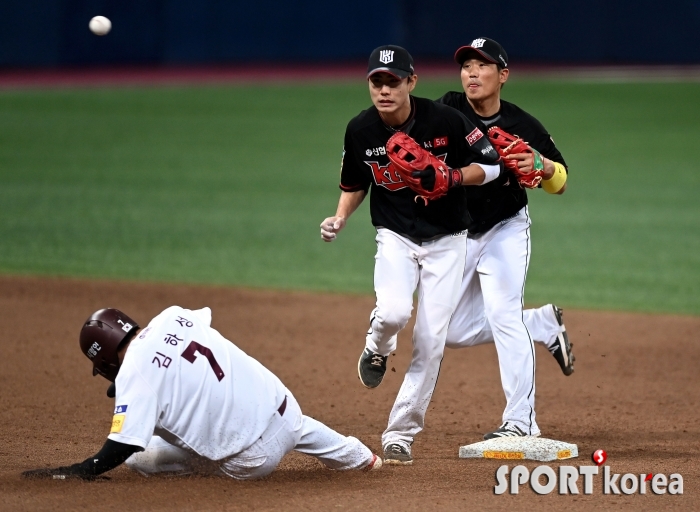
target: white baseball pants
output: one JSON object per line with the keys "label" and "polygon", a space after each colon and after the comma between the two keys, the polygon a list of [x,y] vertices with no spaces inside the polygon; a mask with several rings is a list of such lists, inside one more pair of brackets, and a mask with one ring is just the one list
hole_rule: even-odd
{"label": "white baseball pants", "polygon": [[286,454],[294,450],[316,457],[329,468],[337,470],[359,469],[369,464],[373,458],[372,451],[354,437],[342,435],[318,421],[302,414],[299,404],[290,392],[287,392],[287,404],[283,414],[275,413],[271,419],[269,426],[255,443],[240,453],[220,461],[211,461],[188,450],[174,446],[157,436],[153,436],[145,451],[134,454],[126,462],[127,466],[144,474],[149,474],[166,471],[173,471],[186,473],[194,471],[223,474],[242,480],[264,477],[272,472]]}
{"label": "white baseball pants", "polygon": [[370,318],[370,328],[366,338],[366,347],[376,353],[386,356],[396,349],[396,334],[407,324],[412,312],[414,291],[418,290],[418,297],[415,328],[413,334],[413,351],[412,360],[390,414],[387,428],[382,437],[383,446],[393,442],[411,443],[416,434],[422,430],[425,416],[437,379],[444,350],[447,327],[458,300],[466,248],[466,234],[449,235],[420,245],[387,229],[380,228],[377,232],[377,249],[374,278],[377,301]]}
{"label": "white baseball pants", "polygon": [[[448,336],[446,342],[446,348],[463,348],[488,343],[494,343],[493,331],[484,311],[483,301],[479,313],[474,317],[466,317],[455,313],[448,329]],[[563,329],[558,323],[551,304],[548,304],[539,308],[523,310],[523,321],[534,342],[544,344],[549,350]],[[479,310],[478,306],[472,310]]]}
{"label": "white baseball pants", "polygon": [[466,347],[495,340],[498,355],[501,380],[507,403],[502,418],[503,422],[512,422],[529,435],[538,435],[540,431],[535,421],[535,356],[531,327],[540,340],[551,343],[560,330],[550,306],[523,312],[524,290],[530,255],[530,219],[526,206],[513,217],[501,222],[485,233],[467,239],[467,253],[459,301],[448,330],[446,345],[451,348]]}

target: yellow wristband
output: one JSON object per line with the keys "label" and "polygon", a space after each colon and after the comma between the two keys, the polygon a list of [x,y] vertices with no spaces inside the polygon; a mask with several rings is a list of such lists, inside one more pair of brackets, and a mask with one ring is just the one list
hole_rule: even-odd
{"label": "yellow wristband", "polygon": [[561,163],[557,162],[553,162],[555,169],[552,178],[542,181],[542,187],[547,193],[554,194],[558,193],[562,189],[565,184],[567,180],[567,173],[565,167]]}

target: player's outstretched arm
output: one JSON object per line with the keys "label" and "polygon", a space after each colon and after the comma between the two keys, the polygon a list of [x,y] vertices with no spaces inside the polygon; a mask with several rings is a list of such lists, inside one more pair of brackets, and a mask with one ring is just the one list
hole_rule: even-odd
{"label": "player's outstretched arm", "polygon": [[142,450],[142,447],[117,442],[109,439],[98,453],[82,462],[69,466],[54,468],[45,468],[27,471],[22,473],[23,478],[38,479],[66,479],[77,478],[87,480],[94,479],[103,473],[115,468],[128,459],[132,454]]}
{"label": "player's outstretched arm", "polygon": [[337,210],[335,216],[326,218],[320,225],[321,231],[321,238],[326,242],[332,242],[336,237],[338,232],[342,230],[346,224],[347,220],[363,201],[366,195],[364,190],[349,192],[342,191],[340,197]]}

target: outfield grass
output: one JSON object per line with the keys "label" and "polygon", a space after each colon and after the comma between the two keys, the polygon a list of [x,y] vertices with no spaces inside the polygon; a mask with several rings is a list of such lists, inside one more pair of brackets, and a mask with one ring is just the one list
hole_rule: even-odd
{"label": "outfield grass", "polygon": [[[367,206],[363,205],[336,243],[322,244],[317,225],[335,210],[343,134],[347,121],[369,103],[365,84],[307,85],[0,92],[0,272],[224,284],[371,293],[374,244]],[[538,116],[554,135],[571,168],[568,192],[559,198],[537,190],[530,194],[533,223],[533,251],[526,298],[529,304],[554,301],[566,306],[700,314],[700,232],[698,199],[700,180],[692,154],[700,137],[700,83],[594,84],[524,81],[509,83],[503,95]],[[423,81],[416,94],[434,98],[460,84]]]}

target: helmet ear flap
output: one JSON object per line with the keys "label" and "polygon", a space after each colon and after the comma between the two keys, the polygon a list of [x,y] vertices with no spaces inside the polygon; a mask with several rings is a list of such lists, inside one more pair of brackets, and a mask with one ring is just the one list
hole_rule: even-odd
{"label": "helmet ear flap", "polygon": [[85,322],[80,333],[80,345],[82,352],[93,362],[93,376],[99,374],[113,382],[116,378],[120,364],[118,354],[119,349],[123,342],[132,338],[139,328],[136,322],[118,309],[106,308],[93,313]]}

